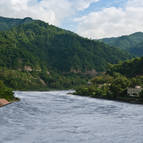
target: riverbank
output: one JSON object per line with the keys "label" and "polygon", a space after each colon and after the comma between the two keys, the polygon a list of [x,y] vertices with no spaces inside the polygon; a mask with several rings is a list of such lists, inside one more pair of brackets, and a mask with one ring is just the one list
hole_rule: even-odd
{"label": "riverbank", "polygon": [[[99,76],[92,79],[90,84],[85,86],[82,86],[75,89],[75,95],[85,96],[102,99],[111,100],[117,101],[130,103],[135,104],[143,104],[143,85],[138,83],[137,83],[136,79],[130,79],[124,76],[119,74],[116,74],[112,76],[108,75]],[[140,88],[135,88],[138,87]]]}
{"label": "riverbank", "polygon": [[88,95],[78,95],[75,93],[68,93],[70,94],[83,97],[87,97],[96,99],[100,99],[113,101],[122,102],[133,104],[143,104],[143,99],[142,99],[138,97],[115,97],[117,98],[109,97],[95,97],[91,95],[92,96]]}
{"label": "riverbank", "polygon": [[21,100],[19,98],[15,98],[14,100],[9,101],[3,98],[1,98],[0,101],[0,107],[2,107],[13,103],[16,102],[17,102]]}
{"label": "riverbank", "polygon": [[0,107],[5,106],[9,104],[11,103],[7,100],[5,99],[0,99]]}

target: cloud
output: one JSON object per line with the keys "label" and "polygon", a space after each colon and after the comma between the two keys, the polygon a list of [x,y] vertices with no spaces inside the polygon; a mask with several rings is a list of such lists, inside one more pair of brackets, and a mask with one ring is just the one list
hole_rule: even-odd
{"label": "cloud", "polygon": [[60,4],[58,0],[42,0],[38,2],[39,1],[33,0],[1,0],[0,3],[0,15],[10,17],[14,17],[21,18],[26,17],[28,16],[36,19],[40,19],[50,23],[51,24],[58,25],[63,18],[67,16],[67,13],[70,13],[70,3],[69,3],[65,0],[60,0]]}
{"label": "cloud", "polygon": [[106,8],[100,11],[96,12],[92,12],[87,15],[80,18],[76,18],[75,21],[78,24],[77,31],[80,35],[91,38],[95,38],[112,37],[119,36],[127,34],[131,34],[131,33],[139,31],[143,31],[143,1],[141,0],[128,0],[127,4],[126,4],[125,8],[118,8],[114,7]]}
{"label": "cloud", "polygon": [[74,8],[79,11],[83,10],[89,7],[91,3],[94,3],[100,1],[98,0],[72,0],[73,8]]}
{"label": "cloud", "polygon": [[81,11],[89,7],[91,3],[99,1],[97,0],[0,0],[0,15],[2,16],[13,17],[18,18],[31,17],[35,19],[40,19],[55,25],[59,26],[65,18],[69,17],[75,14],[76,12]]}
{"label": "cloud", "polygon": [[91,11],[91,12],[80,17],[74,17],[80,12],[90,7],[91,4],[99,1],[101,0],[0,0],[0,14],[1,16],[12,17],[18,18],[31,17],[35,19],[40,19],[57,26],[61,26],[63,22],[69,19],[71,23],[68,24],[70,24],[74,23],[74,31],[80,35],[83,36],[91,38],[96,38],[111,37],[123,35],[128,34],[130,34],[137,31],[143,31],[143,1],[141,0],[128,0],[123,8],[119,7],[114,7],[114,6],[106,8],[104,8],[99,11]]}

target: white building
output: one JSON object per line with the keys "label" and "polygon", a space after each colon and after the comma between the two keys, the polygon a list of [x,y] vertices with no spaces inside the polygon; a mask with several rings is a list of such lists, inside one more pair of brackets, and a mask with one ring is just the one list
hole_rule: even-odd
{"label": "white building", "polygon": [[139,86],[134,87],[136,88],[128,88],[127,90],[127,94],[132,97],[139,97],[139,95],[142,90],[143,89]]}

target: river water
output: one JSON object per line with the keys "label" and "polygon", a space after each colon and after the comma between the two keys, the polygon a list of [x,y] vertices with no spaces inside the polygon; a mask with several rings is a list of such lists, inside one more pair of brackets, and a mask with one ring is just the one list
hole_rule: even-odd
{"label": "river water", "polygon": [[15,92],[15,95],[21,99],[21,101],[16,103],[11,104],[0,109],[0,143],[143,143],[143,105],[136,105],[104,100],[95,99],[70,95],[66,94],[70,91],[52,91],[50,92]]}

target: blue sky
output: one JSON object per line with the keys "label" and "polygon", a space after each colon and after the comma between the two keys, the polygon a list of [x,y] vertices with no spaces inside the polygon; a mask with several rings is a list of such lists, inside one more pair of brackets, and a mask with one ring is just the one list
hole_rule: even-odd
{"label": "blue sky", "polygon": [[70,31],[75,31],[76,33],[76,28],[78,24],[79,23],[77,23],[72,20],[76,17],[81,17],[88,14],[92,12],[102,11],[103,9],[113,7],[125,9],[124,8],[127,2],[127,0],[99,0],[101,1],[91,3],[89,7],[88,8],[83,10],[84,11],[80,11],[76,13],[71,17],[67,18],[62,22],[60,26],[65,29],[72,30]]}
{"label": "blue sky", "polygon": [[110,37],[114,37],[118,36],[125,35],[140,31],[143,31],[143,4],[143,0],[0,0],[0,16],[16,18],[32,17],[34,19],[39,19],[62,28],[70,30],[75,32],[82,36],[95,39],[96,38]]}

